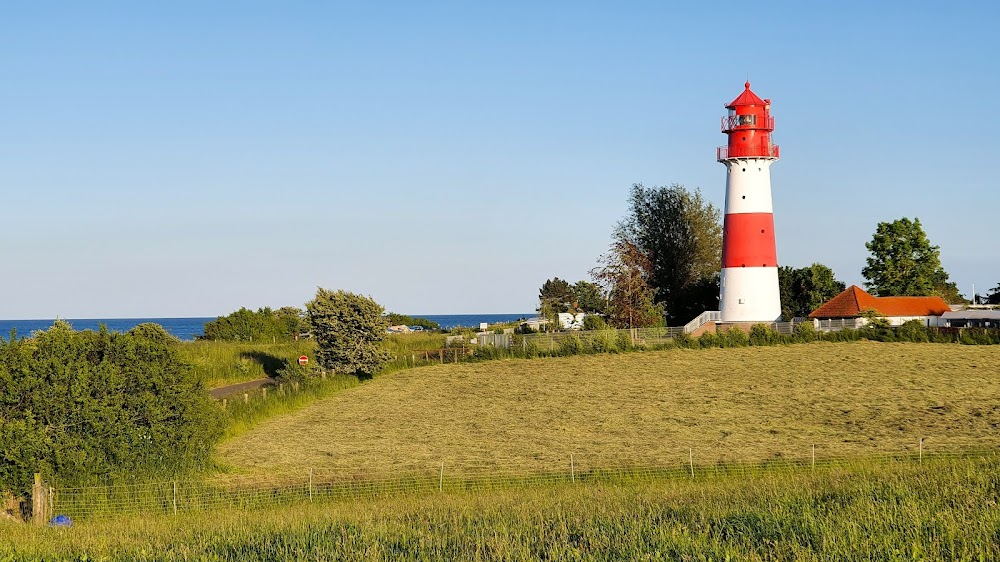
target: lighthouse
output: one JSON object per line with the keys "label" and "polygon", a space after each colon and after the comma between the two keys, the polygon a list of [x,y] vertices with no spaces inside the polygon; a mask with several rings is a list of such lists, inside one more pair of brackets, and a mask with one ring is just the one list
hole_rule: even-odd
{"label": "lighthouse", "polygon": [[744,91],[726,106],[728,114],[721,119],[721,131],[728,136],[728,145],[717,148],[717,160],[725,165],[727,171],[720,296],[721,323],[773,322],[780,318],[781,312],[769,166],[779,158],[779,147],[773,144],[771,136],[774,126],[769,99],[762,99],[751,91],[750,83],[746,82]]}

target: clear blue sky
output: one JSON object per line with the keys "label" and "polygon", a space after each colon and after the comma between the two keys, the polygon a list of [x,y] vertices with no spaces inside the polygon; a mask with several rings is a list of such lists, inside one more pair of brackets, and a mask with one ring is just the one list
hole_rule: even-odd
{"label": "clear blue sky", "polygon": [[861,284],[866,247],[878,222],[918,216],[964,294],[1000,284],[997,167],[1000,139],[1000,9],[995,2],[562,2],[453,2],[94,2],[6,3],[0,10],[0,176],[3,235],[0,318],[214,316],[242,307],[301,305],[321,286],[370,294],[390,310],[407,313],[528,312],[536,306],[538,286],[550,276],[585,280],[624,212],[630,184],[685,184],[722,206],[725,168],[714,161],[724,103],[739,94],[748,75],[757,94],[771,98],[782,159],[771,169],[780,264],[827,263],[844,282]]}

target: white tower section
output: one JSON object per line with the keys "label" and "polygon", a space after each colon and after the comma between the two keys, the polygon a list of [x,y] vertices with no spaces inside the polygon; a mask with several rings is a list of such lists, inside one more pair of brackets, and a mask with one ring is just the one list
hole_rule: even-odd
{"label": "white tower section", "polygon": [[781,316],[780,292],[773,234],[773,211],[769,168],[776,158],[735,158],[722,161],[727,168],[726,200],[725,204],[724,253],[729,259],[722,269],[720,303],[721,321],[726,323],[773,322]]}

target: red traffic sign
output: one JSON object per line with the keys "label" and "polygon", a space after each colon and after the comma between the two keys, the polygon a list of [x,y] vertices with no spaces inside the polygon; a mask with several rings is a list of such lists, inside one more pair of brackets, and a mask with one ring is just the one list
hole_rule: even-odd
{"label": "red traffic sign", "polygon": [[307,364],[309,360],[307,356],[303,355],[298,358],[298,363],[301,365],[305,365]]}

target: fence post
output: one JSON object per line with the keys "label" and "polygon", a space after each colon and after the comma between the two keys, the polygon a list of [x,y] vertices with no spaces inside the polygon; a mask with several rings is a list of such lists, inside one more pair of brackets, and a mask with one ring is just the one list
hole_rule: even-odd
{"label": "fence post", "polygon": [[222,406],[223,410],[226,410],[228,405],[228,400],[225,398],[223,398],[222,401]]}
{"label": "fence post", "polygon": [[691,477],[694,478],[693,457],[693,449],[689,447],[689,464]]}
{"label": "fence post", "polygon": [[920,436],[918,445],[919,449],[918,458],[920,463],[922,464],[922,446],[923,438],[921,437]]}
{"label": "fence post", "polygon": [[279,394],[284,395],[284,384],[279,382],[278,389]]}
{"label": "fence post", "polygon": [[262,390],[262,399],[266,401],[268,391],[266,387],[263,387]]}
{"label": "fence post", "polygon": [[574,457],[572,453],[571,454],[571,481],[574,485],[575,483],[575,474]]}
{"label": "fence post", "polygon": [[34,473],[34,481],[32,489],[32,520],[34,524],[40,526],[45,524],[45,514],[44,512],[46,503],[44,496],[44,488],[41,473]]}
{"label": "fence post", "polygon": [[443,482],[444,466],[444,462],[442,462],[441,467],[439,483],[439,492],[443,492]]}
{"label": "fence post", "polygon": [[443,364],[444,362],[444,352],[443,348],[439,350],[439,355],[440,363]]}
{"label": "fence post", "polygon": [[310,466],[309,473],[309,500],[311,504],[313,500],[313,470]]}
{"label": "fence post", "polygon": [[815,467],[815,444],[813,444],[812,447],[812,468],[814,471]]}
{"label": "fence post", "polygon": [[47,513],[50,518],[54,515],[54,502],[55,491],[53,487],[49,486],[47,489],[47,495],[46,493],[47,501]]}
{"label": "fence post", "polygon": [[176,517],[178,511],[177,504],[177,483],[175,479],[172,483],[173,485],[173,513]]}
{"label": "fence post", "polygon": [[243,395],[245,404],[248,404],[249,402],[249,395],[246,391]]}

